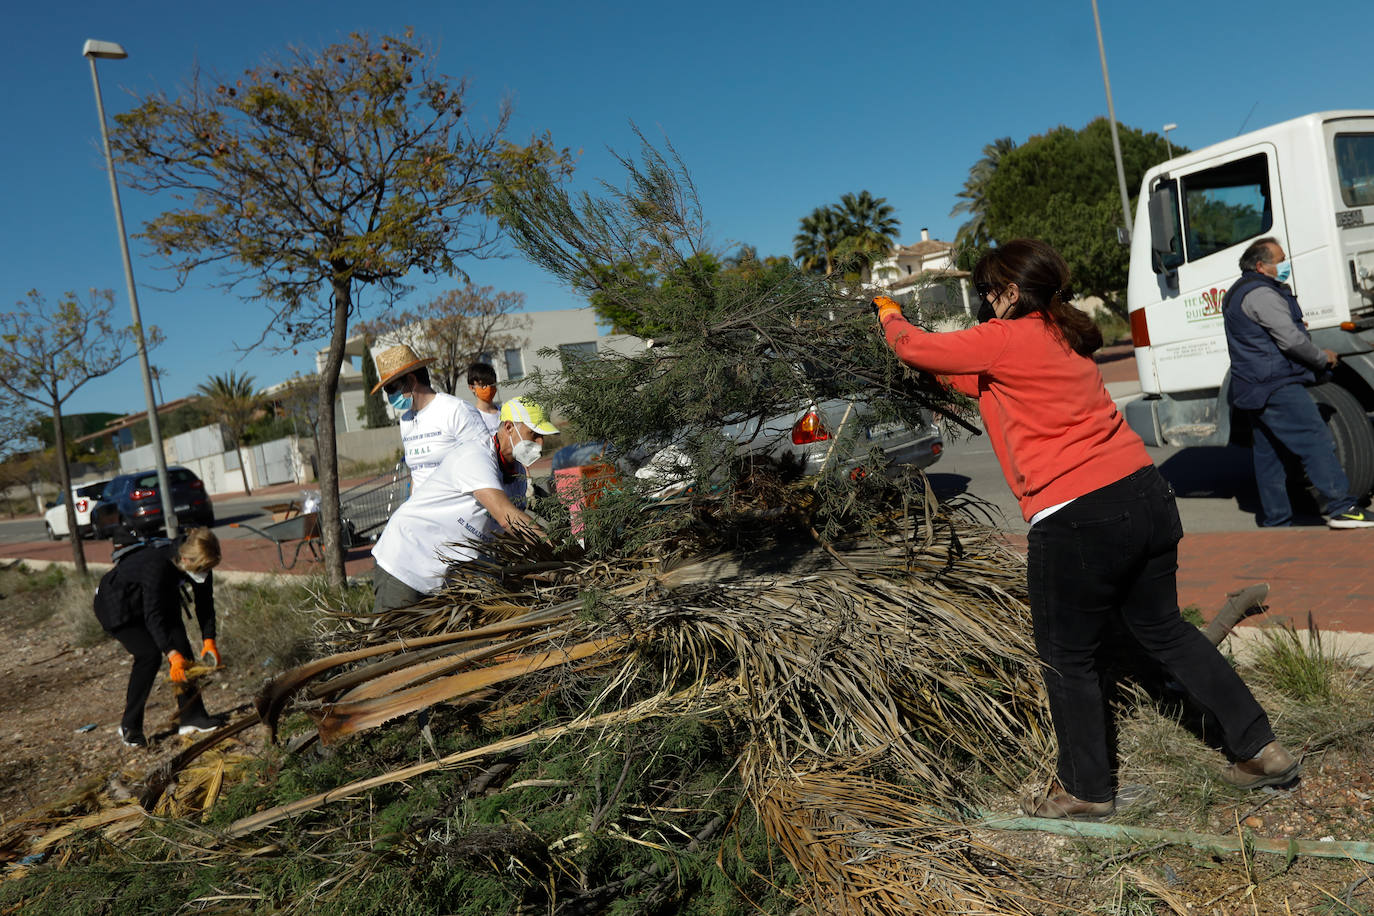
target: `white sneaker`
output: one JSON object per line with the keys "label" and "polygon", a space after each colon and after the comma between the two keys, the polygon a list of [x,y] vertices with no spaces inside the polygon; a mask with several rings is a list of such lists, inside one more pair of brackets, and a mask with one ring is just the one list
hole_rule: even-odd
{"label": "white sneaker", "polygon": [[182,721],[178,729],[178,735],[187,735],[211,732],[223,725],[224,719],[214,716],[204,716]]}
{"label": "white sneaker", "polygon": [[1330,517],[1327,521],[1327,526],[1333,529],[1346,529],[1374,527],[1374,514],[1356,508]]}

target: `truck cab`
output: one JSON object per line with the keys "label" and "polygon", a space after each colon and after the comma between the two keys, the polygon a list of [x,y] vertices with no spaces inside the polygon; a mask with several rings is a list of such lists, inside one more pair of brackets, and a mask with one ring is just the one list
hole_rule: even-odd
{"label": "truck cab", "polygon": [[1172,159],[1147,170],[1140,190],[1130,253],[1127,306],[1143,398],[1126,405],[1127,422],[1151,445],[1223,445],[1246,441],[1244,424],[1235,423],[1226,399],[1230,365],[1220,306],[1228,288],[1240,277],[1239,257],[1254,240],[1272,235],[1283,246],[1293,269],[1290,281],[1315,344],[1335,351],[1341,359],[1328,382],[1310,389],[1336,439],[1338,455],[1354,489],[1361,494],[1374,487],[1374,432],[1367,413],[1374,408],[1374,110],[1349,110],[1315,113],[1257,130]]}

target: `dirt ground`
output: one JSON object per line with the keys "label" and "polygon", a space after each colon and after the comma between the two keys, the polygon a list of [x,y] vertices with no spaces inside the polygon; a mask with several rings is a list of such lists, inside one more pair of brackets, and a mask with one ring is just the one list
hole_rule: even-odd
{"label": "dirt ground", "polygon": [[[148,749],[125,748],[116,734],[123,708],[131,656],[112,638],[86,648],[75,644],[69,628],[53,618],[34,626],[34,591],[0,597],[0,731],[0,824],[57,798],[83,782],[126,770],[135,777],[148,771],[189,744],[190,738],[177,736],[171,720],[175,711],[171,686],[163,673],[155,686],[145,714],[145,728],[151,742]],[[262,680],[261,673],[234,669],[232,657],[224,660],[228,667],[212,675],[204,696],[208,711],[219,715],[246,706]]]}

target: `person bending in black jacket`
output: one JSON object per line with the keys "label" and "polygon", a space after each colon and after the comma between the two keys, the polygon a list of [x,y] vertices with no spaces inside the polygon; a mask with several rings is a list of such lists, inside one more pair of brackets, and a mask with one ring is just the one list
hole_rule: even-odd
{"label": "person bending in black jacket", "polygon": [[223,724],[223,719],[207,714],[199,692],[187,684],[186,669],[193,654],[182,618],[183,586],[189,586],[202,639],[201,659],[208,656],[216,667],[221,663],[216,641],[212,570],[222,559],[218,539],[208,528],[189,529],[180,545],[168,541],[134,545],[116,552],[116,567],[102,579],[94,601],[96,615],[103,628],[134,656],[119,734],[126,747],[145,747],[147,743],[143,727],[145,706],[163,657],[167,657],[177,700],[179,735],[213,730]]}

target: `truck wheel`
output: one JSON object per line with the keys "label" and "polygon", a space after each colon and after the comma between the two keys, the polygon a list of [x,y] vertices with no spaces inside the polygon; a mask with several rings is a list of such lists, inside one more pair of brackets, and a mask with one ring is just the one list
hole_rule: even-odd
{"label": "truck wheel", "polygon": [[47,536],[50,540],[55,541],[60,540],[60,536],[56,534],[54,530],[50,524],[45,523]]}
{"label": "truck wheel", "polygon": [[1325,420],[1334,440],[1337,457],[1348,478],[1352,494],[1359,498],[1374,489],[1374,427],[1360,402],[1347,390],[1334,383],[1325,383],[1308,389],[1320,412]]}

